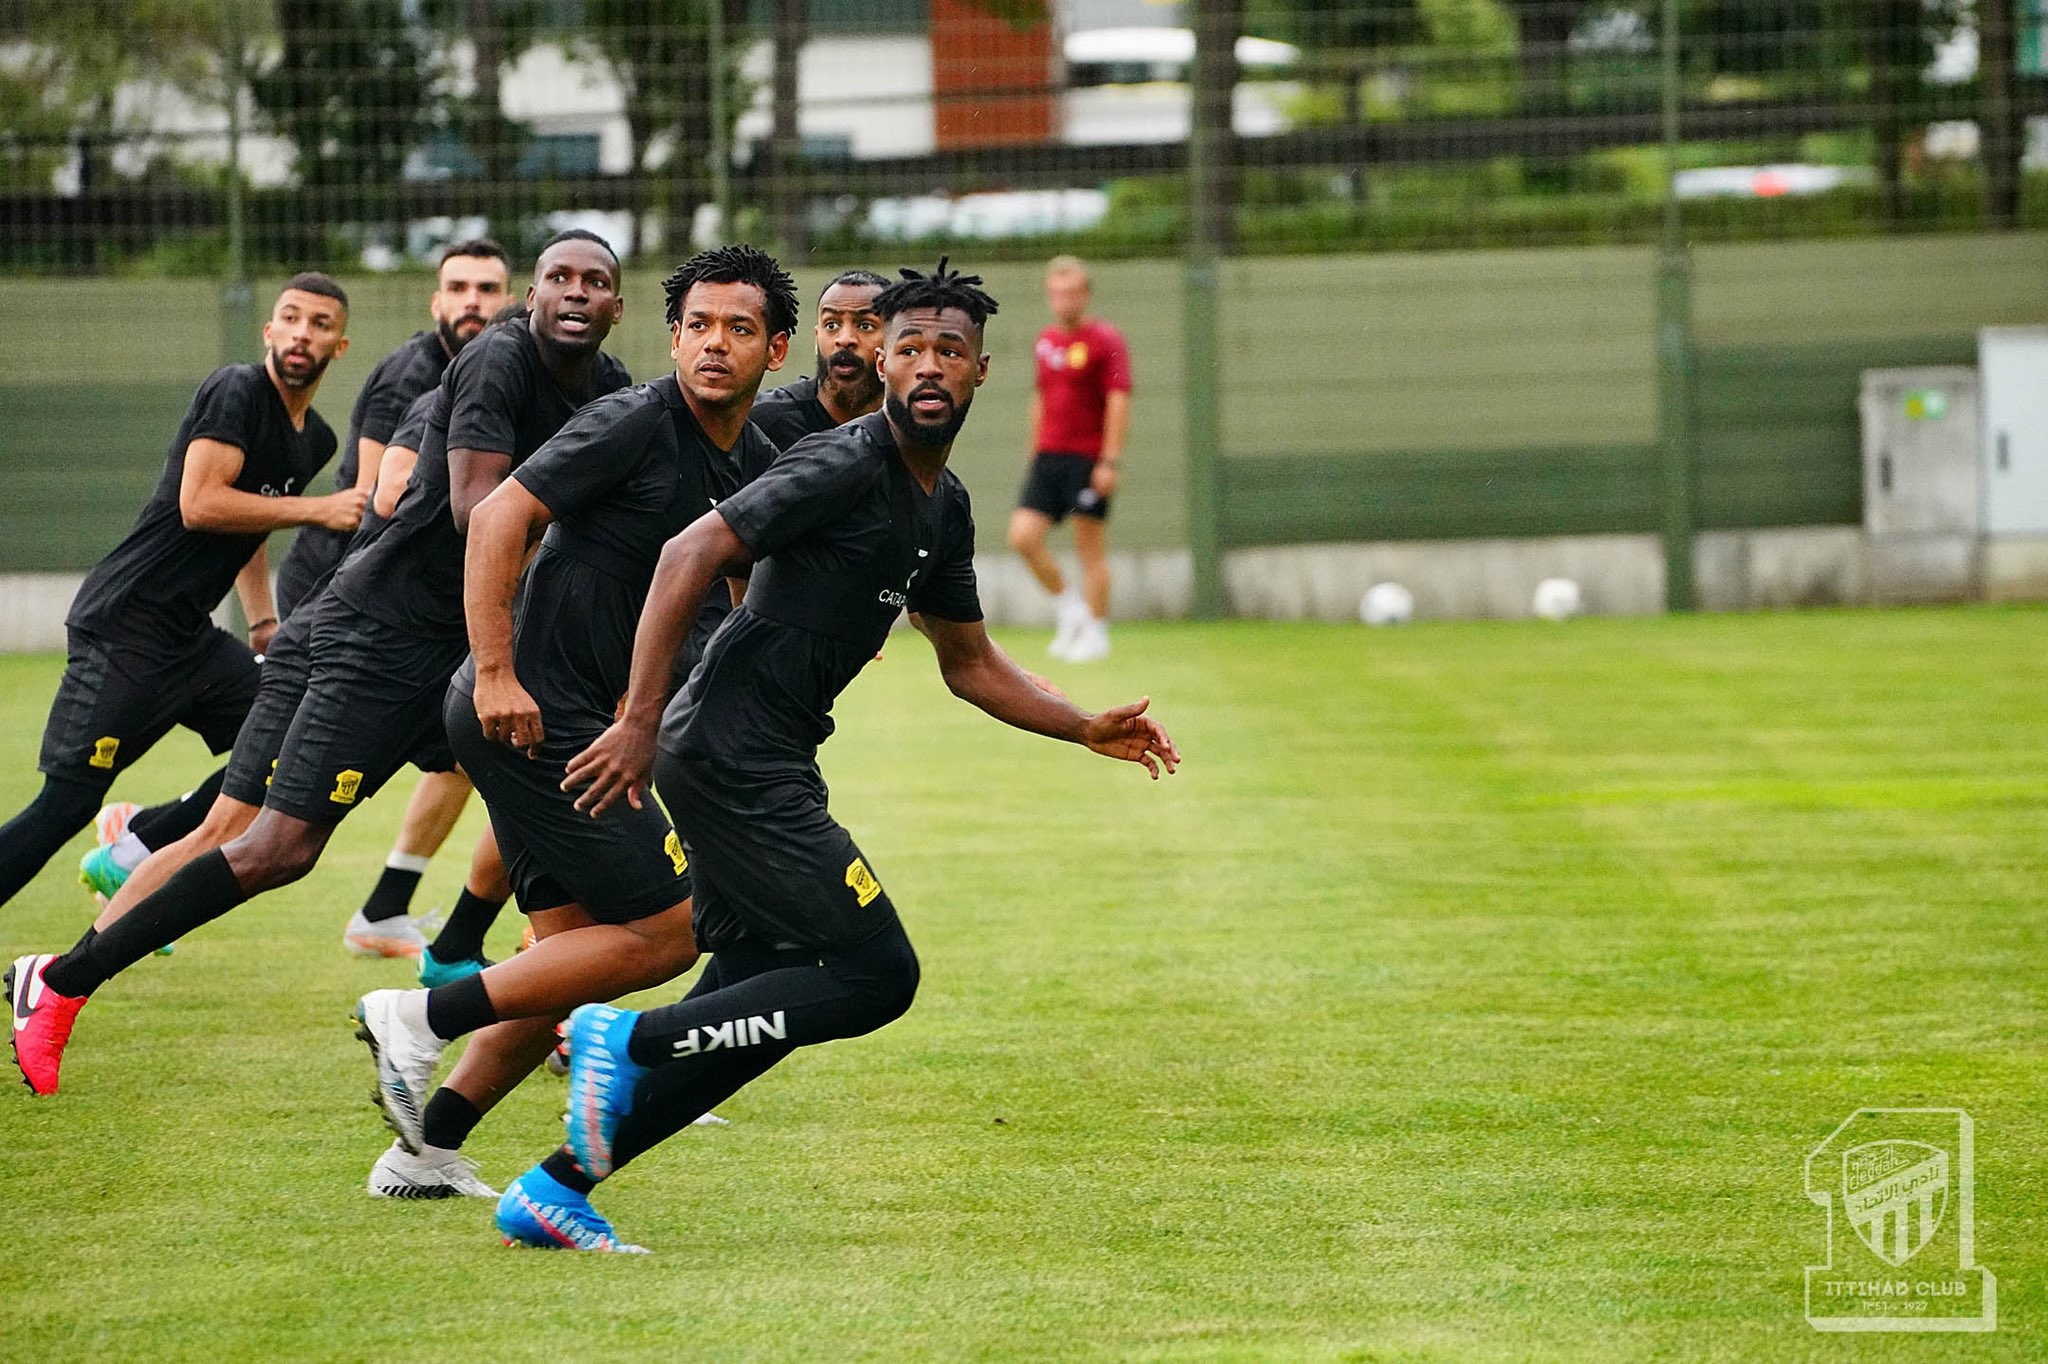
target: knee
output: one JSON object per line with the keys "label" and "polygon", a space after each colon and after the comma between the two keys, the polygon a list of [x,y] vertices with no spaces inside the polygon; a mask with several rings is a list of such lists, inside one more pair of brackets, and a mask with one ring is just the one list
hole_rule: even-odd
{"label": "knee", "polygon": [[92,822],[105,790],[82,783],[47,776],[43,786],[32,804],[40,821],[51,828],[63,827],[65,839]]}
{"label": "knee", "polygon": [[915,952],[906,936],[898,929],[879,944],[869,963],[870,973],[863,992],[868,995],[876,1015],[875,1027],[879,1027],[900,1017],[911,1008],[921,980],[921,967]]}
{"label": "knee", "polygon": [[1011,549],[1020,554],[1029,554],[1038,548],[1044,539],[1044,532],[1031,522],[1021,518],[1011,520],[1008,529],[1008,543]]}
{"label": "knee", "polygon": [[243,889],[253,895],[289,884],[304,877],[317,862],[323,842],[299,833],[270,832],[261,833],[252,828],[226,845],[222,850]]}
{"label": "knee", "polygon": [[254,810],[248,805],[223,797],[216,800],[198,829],[189,838],[197,845],[194,851],[202,851],[223,846],[246,831],[254,817]]}
{"label": "knee", "polygon": [[689,970],[698,961],[699,951],[687,916],[674,916],[663,914],[632,926],[644,946],[639,954],[638,989],[648,989],[662,985]]}

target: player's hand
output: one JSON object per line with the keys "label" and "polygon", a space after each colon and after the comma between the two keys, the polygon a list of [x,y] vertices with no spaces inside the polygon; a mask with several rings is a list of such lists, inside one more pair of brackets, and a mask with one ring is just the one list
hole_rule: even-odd
{"label": "player's hand", "polygon": [[544,728],[537,703],[509,671],[488,673],[479,671],[474,694],[476,713],[485,739],[518,750],[530,758],[535,756],[544,737]]}
{"label": "player's hand", "polygon": [[1090,486],[1097,497],[1106,500],[1115,493],[1119,480],[1119,467],[1107,461],[1097,460],[1091,473]]}
{"label": "player's hand", "polygon": [[248,641],[252,654],[260,658],[267,654],[271,644],[280,627],[275,617],[262,622],[251,626],[248,635]]}
{"label": "player's hand", "polygon": [[622,719],[607,728],[596,740],[567,763],[561,789],[567,793],[583,788],[573,804],[579,810],[599,817],[622,797],[636,810],[644,808],[643,800],[654,747],[654,733],[648,728]]}
{"label": "player's hand", "polygon": [[368,494],[358,489],[349,489],[327,495],[310,499],[315,513],[314,524],[336,531],[353,531],[360,525]]}
{"label": "player's hand", "polygon": [[1117,759],[1142,764],[1155,781],[1160,777],[1162,766],[1168,775],[1176,771],[1181,759],[1178,749],[1164,727],[1144,714],[1150,703],[1149,696],[1137,701],[1089,716],[1084,732],[1084,744],[1094,752]]}

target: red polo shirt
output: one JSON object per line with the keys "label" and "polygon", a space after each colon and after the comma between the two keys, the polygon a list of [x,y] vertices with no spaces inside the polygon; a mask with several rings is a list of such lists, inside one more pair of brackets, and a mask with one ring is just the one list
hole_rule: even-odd
{"label": "red polo shirt", "polygon": [[1047,326],[1034,343],[1038,391],[1043,405],[1036,452],[1078,454],[1099,458],[1102,453],[1104,418],[1109,393],[1131,391],[1129,350],[1121,333],[1107,322],[1091,319],[1074,328]]}

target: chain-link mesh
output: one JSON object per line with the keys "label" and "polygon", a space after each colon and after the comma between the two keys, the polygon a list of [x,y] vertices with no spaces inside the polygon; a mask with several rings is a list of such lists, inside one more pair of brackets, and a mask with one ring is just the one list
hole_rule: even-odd
{"label": "chain-link mesh", "polygon": [[[1124,0],[361,0],[20,0],[0,13],[0,251],[11,268],[210,273],[227,260],[231,101],[251,262],[376,269],[428,258],[435,243],[483,227],[524,246],[568,218],[604,224],[630,257],[659,256],[714,235],[748,235],[803,253],[858,257],[924,240],[1034,256],[1058,246],[1104,256],[1171,252],[1183,241],[1192,46],[1185,6]],[[2048,218],[2042,0],[1678,0],[1677,177],[1666,174],[1662,4],[1540,0],[1234,0],[1238,63],[1228,215],[1235,250],[1271,252],[1652,241],[1674,189],[1696,241],[1996,227]]]}

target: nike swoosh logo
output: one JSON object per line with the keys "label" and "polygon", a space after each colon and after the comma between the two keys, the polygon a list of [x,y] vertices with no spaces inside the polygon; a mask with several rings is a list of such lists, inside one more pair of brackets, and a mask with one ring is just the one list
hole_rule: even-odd
{"label": "nike swoosh logo", "polygon": [[32,995],[39,996],[42,989],[41,982],[32,967],[29,978],[25,983],[17,979],[13,1003],[14,1022],[13,1026],[16,1031],[22,1030],[36,1010],[38,1000],[31,1000]]}

